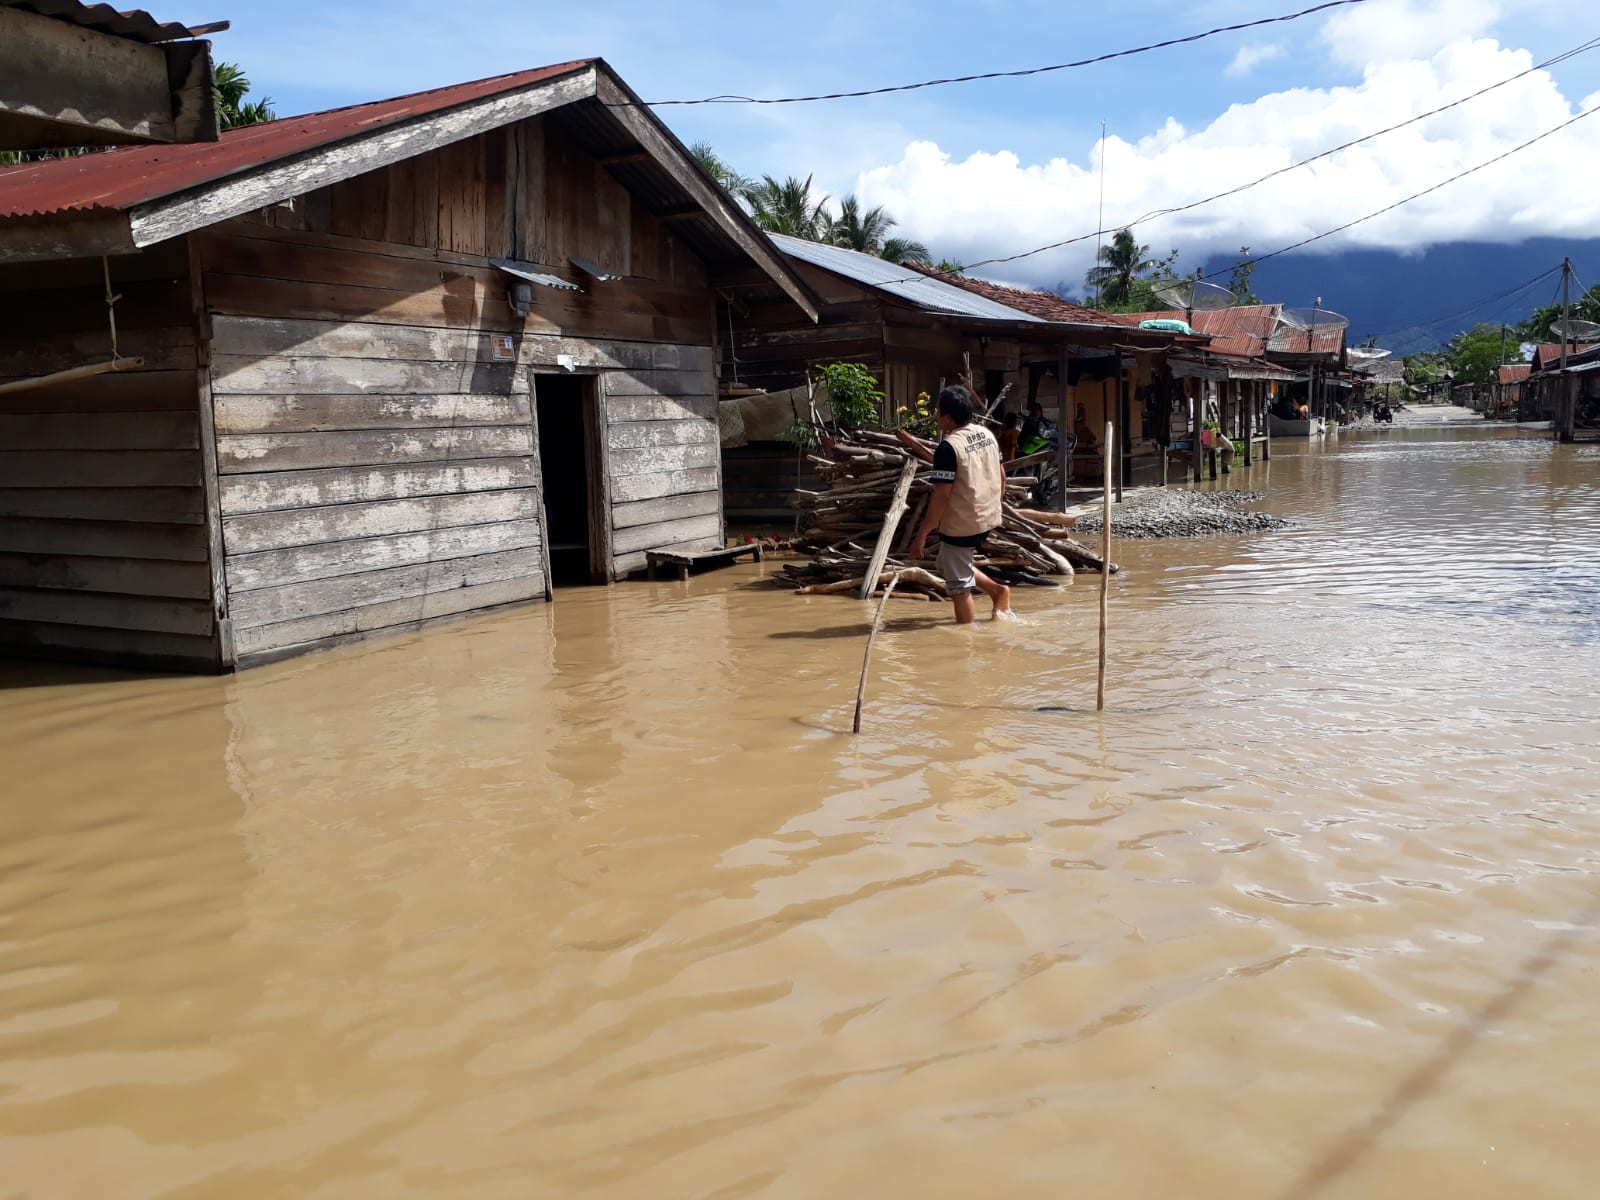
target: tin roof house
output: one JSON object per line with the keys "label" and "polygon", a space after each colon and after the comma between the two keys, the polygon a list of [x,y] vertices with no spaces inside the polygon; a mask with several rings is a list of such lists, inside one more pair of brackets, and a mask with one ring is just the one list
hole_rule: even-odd
{"label": "tin roof house", "polygon": [[216,672],[450,616],[551,597],[564,581],[608,582],[643,566],[647,550],[722,545],[722,502],[716,423],[717,303],[723,286],[758,278],[804,325],[817,305],[796,269],[602,60],[584,60],[231,131],[215,143],[135,148],[0,170],[0,651]]}

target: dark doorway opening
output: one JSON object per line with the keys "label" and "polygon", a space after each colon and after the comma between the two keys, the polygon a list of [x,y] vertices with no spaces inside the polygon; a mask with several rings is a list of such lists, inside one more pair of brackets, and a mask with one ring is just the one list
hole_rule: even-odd
{"label": "dark doorway opening", "polygon": [[592,380],[580,375],[538,375],[534,379],[538,441],[546,516],[546,535],[552,582],[556,587],[604,582],[606,577],[601,564],[604,547],[597,547],[594,522],[596,481],[593,445]]}

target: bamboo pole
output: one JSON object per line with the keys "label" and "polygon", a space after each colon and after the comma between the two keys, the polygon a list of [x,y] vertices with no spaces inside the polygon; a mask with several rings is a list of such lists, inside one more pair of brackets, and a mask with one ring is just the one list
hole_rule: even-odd
{"label": "bamboo pole", "polygon": [[855,705],[852,729],[852,734],[859,734],[861,729],[861,720],[872,650],[887,603],[900,579],[900,572],[896,572],[888,583],[873,620],[867,641]]}
{"label": "bamboo pole", "polygon": [[1105,684],[1107,655],[1108,603],[1111,554],[1111,488],[1109,468],[1114,450],[1115,429],[1111,422],[1106,422],[1103,449],[1107,468],[1103,473],[1103,485],[1101,558],[1106,565],[1101,574],[1099,605],[1099,630],[1097,711],[1103,711],[1105,704]]}
{"label": "bamboo pole", "polygon": [[145,360],[141,357],[128,357],[64,370],[44,375],[11,381],[0,385],[0,394],[8,394],[91,377],[103,374],[142,367]]}

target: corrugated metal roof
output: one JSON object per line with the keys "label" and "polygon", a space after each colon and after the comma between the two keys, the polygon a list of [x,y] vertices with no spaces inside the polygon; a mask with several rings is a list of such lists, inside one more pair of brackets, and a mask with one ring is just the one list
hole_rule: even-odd
{"label": "corrugated metal roof", "polygon": [[189,27],[177,22],[160,22],[149,13],[141,10],[118,11],[107,4],[85,4],[75,0],[0,0],[0,6],[11,7],[62,20],[86,29],[144,43],[156,43],[186,39],[196,36]]}
{"label": "corrugated metal roof", "polygon": [[1509,384],[1519,382],[1528,378],[1532,371],[1532,363],[1502,365],[1498,371],[1498,381],[1502,384]]}
{"label": "corrugated metal roof", "polygon": [[[1214,339],[1208,348],[1211,352],[1246,358],[1261,357],[1278,323],[1282,305],[1269,304],[1241,306],[1227,309],[1194,312],[1189,322],[1197,331]],[[1151,319],[1168,319],[1185,316],[1178,309],[1126,315],[1135,322]]]}
{"label": "corrugated metal roof", "polygon": [[785,253],[794,258],[906,300],[929,312],[961,315],[984,319],[1046,323],[1040,317],[990,300],[938,279],[921,276],[896,263],[859,252],[778,234],[768,234],[773,242]]}
{"label": "corrugated metal roof", "polygon": [[1306,355],[1342,355],[1345,343],[1345,326],[1301,330],[1287,326],[1273,334],[1268,341],[1267,348],[1271,353]]}
{"label": "corrugated metal roof", "polygon": [[906,262],[904,266],[921,274],[1048,321],[1064,323],[1105,325],[1121,327],[1135,325],[1118,314],[1111,314],[1085,308],[1051,292],[1035,289],[1016,288],[975,277],[939,271],[928,264]]}
{"label": "corrugated metal roof", "polygon": [[590,68],[595,60],[579,60],[427,91],[401,97],[238,128],[225,132],[219,142],[163,146],[131,146],[64,159],[0,168],[0,220],[52,215],[77,216],[119,211],[173,195],[255,168],[476,100],[507,93]]}

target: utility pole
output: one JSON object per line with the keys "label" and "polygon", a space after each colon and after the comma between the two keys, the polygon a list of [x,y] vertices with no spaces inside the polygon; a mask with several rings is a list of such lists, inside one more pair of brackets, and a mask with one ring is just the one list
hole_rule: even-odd
{"label": "utility pole", "polygon": [[1575,405],[1569,404],[1570,395],[1575,378],[1565,374],[1568,364],[1568,342],[1566,322],[1570,319],[1570,288],[1573,271],[1570,257],[1565,257],[1563,265],[1562,290],[1562,314],[1563,328],[1561,333],[1560,366],[1561,372],[1553,428],[1558,441],[1569,443],[1574,440],[1571,415]]}
{"label": "utility pole", "polygon": [[1499,415],[1504,406],[1505,392],[1505,385],[1502,381],[1502,369],[1505,363],[1505,342],[1507,330],[1506,324],[1502,323],[1500,327],[1501,335],[1499,357],[1496,365],[1494,382],[1496,386],[1493,393],[1495,397],[1495,415]]}

